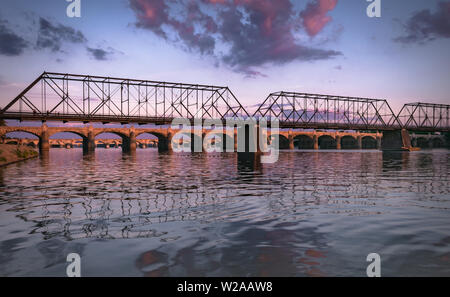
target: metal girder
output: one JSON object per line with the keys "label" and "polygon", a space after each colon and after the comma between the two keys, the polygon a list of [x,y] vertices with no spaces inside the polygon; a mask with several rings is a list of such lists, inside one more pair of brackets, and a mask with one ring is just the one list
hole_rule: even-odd
{"label": "metal girder", "polygon": [[399,121],[404,128],[411,130],[434,131],[450,131],[450,105],[441,104],[425,103],[418,102],[416,103],[409,103],[404,105],[397,116]]}
{"label": "metal girder", "polygon": [[144,80],[84,75],[45,72],[0,111],[0,117],[6,119],[33,120],[55,120],[121,122],[156,123],[161,124],[170,123],[173,118],[196,118],[225,120],[226,118],[249,117],[246,111],[230,90],[226,87],[207,85],[191,84]]}
{"label": "metal girder", "polygon": [[253,115],[255,117],[277,118],[280,122],[280,127],[305,128],[337,129],[378,130],[394,129],[400,126],[394,113],[386,100],[382,99],[376,99],[349,97],[326,95],[288,92],[279,92],[270,94]]}

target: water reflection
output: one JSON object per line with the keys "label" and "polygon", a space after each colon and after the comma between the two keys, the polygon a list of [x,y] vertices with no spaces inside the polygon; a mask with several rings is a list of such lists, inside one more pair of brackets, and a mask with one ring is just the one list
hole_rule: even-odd
{"label": "water reflection", "polygon": [[[277,163],[261,165],[257,158],[243,159],[232,153],[216,154],[158,153],[156,149],[139,150],[134,154],[122,154],[120,149],[98,149],[95,154],[83,155],[81,150],[55,150],[46,157],[19,163],[0,169],[0,229],[2,236],[0,243],[0,274],[17,275],[25,272],[7,267],[16,267],[19,257],[30,257],[35,250],[47,260],[30,266],[28,273],[47,271],[50,275],[62,262],[61,257],[70,250],[77,249],[87,257],[93,256],[99,245],[110,252],[101,255],[112,260],[117,254],[124,255],[129,270],[122,266],[111,268],[110,273],[153,276],[178,275],[236,276],[303,275],[319,276],[336,275],[358,275],[365,272],[365,257],[370,251],[384,251],[392,266],[385,267],[387,273],[405,273],[405,268],[397,264],[395,257],[402,249],[404,258],[426,249],[429,257],[420,256],[417,263],[420,267],[437,258],[437,273],[444,274],[449,271],[447,236],[450,232],[448,217],[450,208],[449,181],[450,155],[447,151],[403,153],[312,151],[283,151]],[[133,241],[133,249],[124,247],[124,241],[118,239]],[[98,268],[105,263],[92,260]],[[94,274],[95,268],[86,269]]]}
{"label": "water reflection", "polygon": [[397,171],[407,170],[408,167],[409,157],[411,153],[410,152],[398,151],[385,151],[387,152],[382,152],[383,160],[383,168],[385,172],[388,171],[392,170]]}
{"label": "water reflection", "polygon": [[[326,276],[325,272],[321,271],[321,265],[327,253],[316,249],[326,250],[327,245],[325,236],[319,233],[316,228],[304,228],[300,234],[292,229],[298,223],[283,223],[275,224],[273,230],[266,230],[260,226],[243,225],[235,222],[230,224],[221,234],[225,237],[221,240],[230,242],[221,246],[217,246],[218,237],[206,237],[196,240],[193,244],[176,248],[169,248],[165,247],[146,251],[139,255],[136,261],[136,266],[141,272],[143,276],[165,276],[178,275],[201,276],[259,276],[263,277],[272,276],[292,276],[299,275]],[[230,238],[225,234],[235,231],[240,230],[237,235]],[[308,246],[315,246],[309,249]]]}

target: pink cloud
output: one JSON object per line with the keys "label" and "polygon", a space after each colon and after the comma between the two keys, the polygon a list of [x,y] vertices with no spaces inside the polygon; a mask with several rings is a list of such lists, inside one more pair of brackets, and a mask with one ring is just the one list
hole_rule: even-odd
{"label": "pink cloud", "polygon": [[304,11],[300,14],[303,20],[303,24],[308,35],[312,37],[316,35],[330,22],[332,18],[326,14],[334,9],[337,4],[337,0],[315,0],[309,3]]}

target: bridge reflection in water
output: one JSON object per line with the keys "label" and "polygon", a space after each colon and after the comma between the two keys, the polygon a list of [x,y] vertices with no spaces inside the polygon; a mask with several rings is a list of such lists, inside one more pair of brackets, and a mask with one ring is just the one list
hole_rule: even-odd
{"label": "bridge reflection in water", "polygon": [[[320,203],[329,203],[335,200],[355,196],[368,198],[383,195],[377,188],[367,186],[368,183],[377,183],[394,174],[397,181],[402,184],[402,176],[397,176],[398,171],[408,172],[409,167],[417,167],[422,162],[433,162],[426,154],[411,159],[407,152],[360,153],[358,158],[352,157],[352,168],[366,168],[375,174],[351,176],[351,181],[343,177],[328,181],[309,178],[311,171],[324,170],[331,164],[344,167],[348,153],[322,155],[314,152],[303,152],[301,158],[308,158],[308,166],[297,166],[292,162],[299,158],[294,151],[280,156],[284,172],[277,172],[277,164],[250,165],[245,161],[236,163],[237,154],[160,154],[159,159],[164,159],[166,164],[158,164],[160,171],[157,178],[147,171],[139,159],[150,154],[157,159],[158,153],[150,151],[138,159],[136,154],[125,155],[115,171],[123,174],[107,176],[108,168],[99,167],[99,163],[104,164],[108,158],[102,157],[102,153],[81,157],[75,150],[64,163],[60,162],[61,152],[50,158],[42,158],[33,164],[18,164],[23,170],[29,169],[45,172],[56,166],[63,170],[70,163],[70,172],[65,173],[72,179],[60,179],[54,184],[51,177],[40,174],[22,195],[18,195],[14,184],[19,184],[21,180],[8,184],[3,183],[7,170],[0,171],[4,200],[12,199],[15,211],[26,210],[20,216],[26,221],[35,223],[34,233],[41,233],[47,238],[62,236],[69,240],[80,238],[125,238],[158,237],[163,235],[150,228],[154,224],[175,221],[230,221],[243,219],[234,215],[232,208],[225,212],[226,205],[236,202],[233,197],[244,196],[254,197],[258,201],[246,200],[249,208],[254,202],[264,203],[257,208],[269,207],[267,212],[250,214],[248,218],[268,219],[274,218],[281,212],[297,206],[299,201],[306,205],[317,202],[315,193],[336,193],[320,198]],[[435,194],[445,192],[448,187],[444,178],[441,183],[418,183],[412,186],[419,193]],[[198,176],[191,176],[185,169],[194,163],[210,171]],[[264,185],[264,179],[273,174],[277,180],[281,179],[288,185],[272,184]],[[200,180],[204,178],[217,181],[226,180],[226,185],[205,184]],[[193,184],[184,183],[185,176],[176,172],[182,168],[189,176]],[[258,185],[256,192],[252,187],[242,188],[242,182]],[[223,173],[223,166],[236,168]],[[447,164],[443,164],[441,175],[445,175]],[[296,175],[288,174],[295,168]],[[302,181],[297,176],[306,176]],[[151,184],[145,182],[148,177]],[[19,188],[28,187],[22,184]],[[302,219],[300,212],[297,218]]]}
{"label": "bridge reflection in water", "polygon": [[[363,151],[355,153],[338,152],[284,152],[277,163],[252,166],[237,161],[237,154],[229,153],[215,154],[159,153],[155,150],[138,150],[136,154],[122,155],[120,151],[102,149],[93,154],[83,156],[80,150],[51,150],[48,159],[43,158],[15,164],[0,171],[2,227],[7,219],[14,222],[10,227],[13,235],[27,241],[39,243],[35,246],[47,260],[48,266],[55,265],[55,247],[60,253],[78,251],[86,258],[91,254],[86,249],[91,244],[112,248],[106,252],[89,259],[103,264],[123,254],[127,255],[127,260],[145,275],[241,275],[247,273],[254,275],[327,275],[331,266],[322,264],[342,257],[333,254],[336,250],[330,245],[343,244],[338,238],[359,238],[362,226],[380,240],[378,228],[385,223],[398,224],[398,220],[390,221],[390,212],[424,209],[437,213],[449,203],[439,200],[448,195],[448,173],[450,169],[446,153],[420,152],[415,153]],[[408,228],[423,227],[423,220],[409,220]],[[13,252],[3,246],[6,255]],[[131,242],[112,240],[107,239],[127,239]],[[423,177],[431,172],[430,178]]]}

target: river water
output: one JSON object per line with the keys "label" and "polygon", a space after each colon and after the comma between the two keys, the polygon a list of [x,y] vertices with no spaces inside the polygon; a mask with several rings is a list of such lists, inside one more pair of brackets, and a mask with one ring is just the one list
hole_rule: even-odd
{"label": "river water", "polygon": [[450,276],[450,151],[436,150],[405,153],[384,153],[377,151],[282,151],[276,164],[251,164],[238,162],[237,154],[177,153],[159,153],[154,149],[138,149],[134,155],[123,155],[120,149],[97,149],[95,155],[83,156],[81,149],[51,149],[49,156],[10,165],[0,169],[0,276],[66,276],[67,255],[74,252],[81,255],[81,276],[366,276],[367,255],[375,252],[381,256],[381,276]]}

